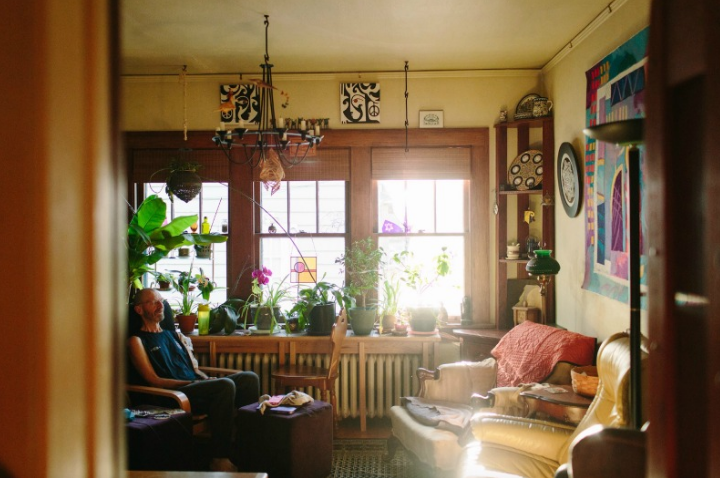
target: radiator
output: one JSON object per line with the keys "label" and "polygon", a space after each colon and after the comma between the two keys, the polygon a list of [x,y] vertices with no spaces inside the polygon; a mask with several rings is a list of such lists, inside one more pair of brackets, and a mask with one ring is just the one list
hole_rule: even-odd
{"label": "radiator", "polygon": [[[414,373],[421,364],[421,356],[404,354],[368,354],[365,365],[366,395],[366,417],[371,418],[385,418],[391,406],[399,404],[400,397],[417,394],[418,384]],[[340,362],[339,377],[335,384],[339,413],[342,418],[355,418],[360,416],[360,372],[359,355],[343,354]],[[275,389],[271,379],[271,372],[277,367],[278,359],[277,354],[261,353],[218,353],[216,367],[253,371],[260,377],[261,393],[274,394],[283,392]],[[297,365],[329,366],[330,354],[297,354]],[[322,399],[320,390],[310,387],[299,389],[317,399]],[[209,365],[209,358],[207,354],[198,354],[198,360],[201,365]]]}

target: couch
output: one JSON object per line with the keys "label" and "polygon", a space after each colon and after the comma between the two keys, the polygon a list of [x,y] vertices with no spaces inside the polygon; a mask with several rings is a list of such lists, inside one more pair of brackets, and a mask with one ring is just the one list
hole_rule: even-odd
{"label": "couch", "polygon": [[[561,329],[531,322],[524,322],[511,330],[492,351],[494,357],[480,362],[460,362],[441,365],[434,371],[418,369],[420,389],[416,397],[405,397],[402,405],[393,406],[389,413],[392,424],[392,436],[388,442],[389,457],[393,455],[396,448],[401,445],[410,453],[417,465],[436,477],[454,477],[464,451],[475,441],[470,429],[473,412],[472,395],[489,396],[494,403],[484,402],[486,413],[526,416],[530,411],[519,397],[519,384],[530,382],[546,382],[556,384],[571,384],[570,369],[577,365],[591,365],[595,355],[595,339]],[[431,414],[437,412],[435,417],[418,416],[417,409],[429,408]],[[456,411],[450,419],[446,419],[451,408]]]}
{"label": "couch", "polygon": [[[608,338],[602,345],[598,353],[597,365],[600,382],[597,393],[583,419],[576,427],[556,422],[484,412],[480,411],[472,419],[473,434],[477,441],[463,450],[458,474],[458,478],[503,478],[508,477],[550,478],[556,475],[559,467],[569,461],[569,449],[588,435],[587,431],[598,425],[605,429],[627,429],[630,424],[629,386],[630,378],[630,357],[629,334],[619,333]],[[643,366],[648,361],[645,352],[642,358]],[[566,476],[573,476],[571,471]]]}

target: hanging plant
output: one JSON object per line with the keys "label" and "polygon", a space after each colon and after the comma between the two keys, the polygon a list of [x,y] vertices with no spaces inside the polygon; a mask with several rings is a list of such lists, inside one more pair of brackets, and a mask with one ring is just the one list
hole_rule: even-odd
{"label": "hanging plant", "polygon": [[186,203],[195,198],[199,193],[202,188],[202,181],[196,172],[201,166],[196,163],[186,162],[180,163],[176,162],[171,165],[171,171],[167,179],[167,187],[171,199],[176,196]]}

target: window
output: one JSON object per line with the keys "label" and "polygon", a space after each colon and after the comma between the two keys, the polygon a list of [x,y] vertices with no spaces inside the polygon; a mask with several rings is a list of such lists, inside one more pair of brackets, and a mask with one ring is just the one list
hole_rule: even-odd
{"label": "window", "polygon": [[273,281],[279,281],[292,271],[298,257],[317,258],[317,280],[324,280],[340,285],[344,283],[344,275],[335,261],[345,251],[346,217],[346,181],[283,181],[279,190],[273,195],[261,186],[259,219],[260,249],[261,265],[273,270]]}
{"label": "window", "polygon": [[[451,273],[443,278],[422,297],[425,302],[444,305],[450,315],[459,315],[461,300],[464,295],[465,229],[466,180],[377,180],[377,226],[379,233],[378,243],[389,257],[404,250],[412,252],[417,262],[431,267],[433,258],[442,252],[442,247],[446,248],[451,257]],[[413,296],[412,291],[406,289],[402,292],[400,306],[407,306],[417,302],[418,298]]]}
{"label": "window", "polygon": [[[145,197],[154,194],[164,199],[167,206],[167,217],[168,221],[176,217],[194,214],[198,216],[198,233],[203,219],[207,217],[213,233],[222,233],[222,223],[228,220],[228,185],[221,183],[205,182],[199,195],[188,203],[176,198],[171,203],[165,189],[165,183],[145,183]],[[227,243],[212,244],[211,258],[197,258],[194,248],[190,247],[188,256],[181,256],[179,250],[171,251],[167,258],[160,260],[156,265],[156,272],[188,271],[192,265],[193,274],[198,274],[202,268],[204,274],[210,278],[216,284],[216,288],[212,293],[210,299],[211,303],[216,304],[224,302],[227,296]],[[168,292],[161,292],[173,307],[180,296],[175,290]],[[155,279],[151,276],[146,278],[146,287]]]}

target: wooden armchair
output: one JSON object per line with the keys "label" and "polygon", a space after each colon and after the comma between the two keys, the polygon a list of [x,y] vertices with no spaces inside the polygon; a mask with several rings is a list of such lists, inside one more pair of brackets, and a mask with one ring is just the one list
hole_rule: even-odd
{"label": "wooden armchair", "polygon": [[[209,433],[209,426],[206,419],[208,415],[202,414],[193,414],[188,397],[182,392],[177,390],[141,385],[136,385],[126,384],[126,391],[130,403],[161,406],[178,408],[192,415],[193,423],[193,435],[198,436],[207,436]],[[198,369],[211,377],[224,377],[238,372],[237,370],[212,367],[198,367]]]}

